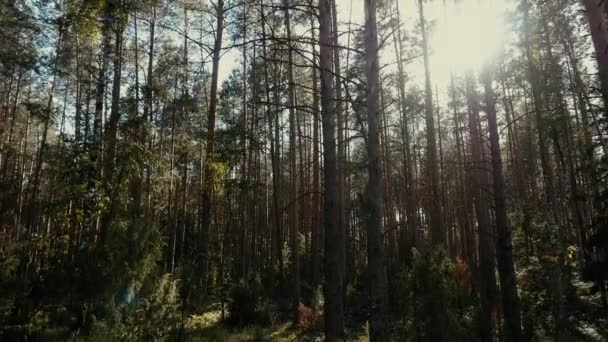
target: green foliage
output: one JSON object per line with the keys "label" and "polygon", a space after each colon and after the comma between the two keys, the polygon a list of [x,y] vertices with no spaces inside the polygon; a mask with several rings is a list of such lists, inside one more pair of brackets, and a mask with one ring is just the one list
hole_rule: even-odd
{"label": "green foliage", "polygon": [[317,286],[319,287],[314,288],[312,293],[310,306],[312,310],[316,313],[320,313],[321,314],[323,313],[324,303],[324,296],[323,291],[321,286]]}
{"label": "green foliage", "polygon": [[359,272],[354,278],[352,282],[349,282],[346,292],[345,308],[348,308],[350,316],[351,316],[353,321],[360,324],[368,320],[370,314],[369,311],[369,280],[367,272]]}
{"label": "green foliage", "polygon": [[391,293],[398,319],[394,335],[400,340],[417,341],[473,341],[477,339],[476,332],[476,318],[474,314],[476,310],[470,288],[462,279],[467,277],[461,263],[455,262],[444,255],[443,251],[436,251],[414,258],[410,269],[400,272],[394,281]]}
{"label": "green foliage", "polygon": [[[596,216],[594,220],[593,234],[588,239],[585,249],[585,268],[582,274],[586,280],[595,282],[597,286],[597,290],[603,290],[601,284],[608,282],[608,214],[605,213],[608,206],[608,189],[603,189],[603,191],[597,195],[596,201],[596,205],[602,208]],[[608,157],[604,156],[603,160],[600,163],[600,172],[603,184],[606,184],[605,180],[608,178]]]}
{"label": "green foliage", "polygon": [[230,301],[228,309],[228,323],[232,325],[241,326],[262,322],[264,318],[268,318],[267,311],[268,307],[261,305],[262,290],[261,283],[259,276],[254,275],[246,282],[240,281],[231,289],[230,296]]}
{"label": "green foliage", "polygon": [[160,233],[155,226],[146,226],[140,223],[130,225],[124,221],[115,223],[110,229],[106,243],[91,257],[78,259],[80,263],[76,267],[76,277],[80,285],[78,293],[82,295],[84,302],[97,303],[98,308],[106,308],[113,303],[116,294],[127,289],[137,293],[142,287],[147,278],[154,275],[161,254],[162,244]]}
{"label": "green foliage", "polygon": [[127,303],[112,307],[113,311],[113,320],[97,322],[93,327],[91,335],[100,338],[106,338],[110,340],[149,341],[160,341],[165,340],[176,333],[180,320],[178,287],[177,282],[170,274],[164,274],[156,279],[151,279],[144,285],[133,303]]}
{"label": "green foliage", "polygon": [[19,245],[15,243],[10,245],[4,250],[0,254],[0,289],[5,289],[4,282],[15,277],[19,263],[19,260],[17,252]]}
{"label": "green foliage", "polygon": [[254,323],[256,320],[256,310],[259,298],[255,292],[247,287],[239,284],[232,289],[231,296],[231,301],[229,307],[229,315],[228,322],[234,325],[245,325]]}
{"label": "green foliage", "polygon": [[[577,259],[578,255],[573,245],[559,246],[553,241],[546,239],[548,227],[541,215],[536,215],[528,228],[534,248],[530,248],[530,242],[526,242],[524,229],[514,230],[514,252],[517,260],[521,260],[517,266],[517,280],[522,316],[523,332],[526,339],[547,340],[553,339],[572,340],[579,340],[588,339],[592,336],[602,323],[597,321],[597,317],[602,315],[600,296],[594,289],[591,279],[585,278],[586,267],[580,272],[581,260]],[[559,315],[560,306],[569,312],[562,322],[557,322]],[[558,290],[564,295],[557,299],[558,285],[562,288]],[[521,224],[521,219],[515,219],[516,227]]]}

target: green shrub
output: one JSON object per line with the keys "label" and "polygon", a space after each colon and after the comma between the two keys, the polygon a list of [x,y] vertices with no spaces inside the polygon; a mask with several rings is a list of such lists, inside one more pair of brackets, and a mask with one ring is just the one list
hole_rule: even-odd
{"label": "green shrub", "polygon": [[110,307],[112,311],[111,319],[95,320],[90,336],[110,340],[147,341],[159,341],[166,340],[177,332],[180,320],[180,311],[177,281],[169,274],[164,274],[157,279],[151,280],[149,286],[144,286],[132,303],[126,303]]}
{"label": "green shrub", "polygon": [[392,283],[391,296],[396,321],[394,335],[394,339],[402,341],[473,341],[477,340],[476,306],[470,292],[468,280],[468,272],[462,261],[454,261],[445,256],[442,251],[436,251],[415,257],[412,261],[411,268],[401,272]]}
{"label": "green shrub", "polygon": [[229,305],[229,309],[228,323],[235,325],[241,326],[255,323],[258,317],[257,315],[258,297],[254,290],[242,284],[234,286],[231,292],[231,299]]}

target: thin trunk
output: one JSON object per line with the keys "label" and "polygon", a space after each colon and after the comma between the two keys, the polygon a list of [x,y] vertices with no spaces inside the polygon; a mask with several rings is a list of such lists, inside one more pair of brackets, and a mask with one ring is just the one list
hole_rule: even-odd
{"label": "thin trunk", "polygon": [[[147,122],[153,122],[152,112],[153,106],[153,90],[154,58],[155,36],[155,32],[157,13],[156,1],[152,1],[152,16],[149,24],[150,28],[149,37],[148,55],[147,76],[144,92],[143,114],[141,119],[142,123],[140,128],[141,132],[141,140],[142,144],[148,144],[148,149],[152,150],[152,138],[148,143],[147,130],[144,125]],[[145,211],[148,212],[150,208],[151,192],[152,194],[151,183],[151,175],[152,169],[149,161],[146,161],[144,168],[145,176]]]}
{"label": "thin trunk", "polygon": [[[131,142],[132,144],[141,146],[142,141],[140,141],[141,135],[141,124],[139,115],[140,97],[139,65],[139,46],[137,13],[135,13],[133,17],[134,21],[134,28],[135,34],[134,38],[135,60],[135,102],[134,107],[131,111],[131,115],[130,119],[133,124],[133,128],[131,132]],[[142,181],[142,172],[139,168],[133,173],[130,185],[130,190],[131,198],[133,199],[131,209],[131,216],[138,219],[141,213]]]}
{"label": "thin trunk", "polygon": [[251,223],[254,217],[249,217],[248,203],[250,202],[249,194],[251,165],[250,166],[251,154],[248,149],[247,136],[247,123],[248,119],[247,112],[248,108],[247,106],[248,90],[247,86],[248,82],[247,69],[248,58],[247,51],[248,47],[247,40],[247,19],[248,9],[246,5],[242,11],[242,33],[243,45],[242,56],[243,60],[242,65],[243,71],[242,94],[241,105],[242,105],[239,125],[241,130],[240,135],[240,147],[243,154],[240,161],[241,176],[243,181],[246,183],[245,190],[241,192],[239,201],[240,211],[241,240],[240,251],[240,277],[246,280],[247,272],[247,243],[248,227]]}
{"label": "thin trunk", "polygon": [[282,270],[282,255],[280,243],[280,233],[282,230],[281,225],[279,203],[279,167],[278,163],[279,159],[276,152],[277,148],[277,141],[274,137],[273,118],[271,107],[269,72],[268,70],[266,38],[266,19],[264,11],[264,4],[260,0],[260,10],[262,21],[262,36],[264,75],[266,102],[266,116],[268,123],[268,132],[270,143],[271,164],[272,172],[272,208],[273,224],[271,232],[271,274],[273,275],[277,270],[277,265]]}
{"label": "thin trunk", "polygon": [[46,155],[45,151],[46,151],[49,126],[54,112],[53,105],[54,96],[58,81],[58,64],[64,36],[64,29],[61,25],[59,28],[59,36],[55,50],[55,59],[51,70],[52,74],[52,80],[48,98],[45,109],[45,115],[43,118],[43,127],[42,136],[40,140],[40,144],[36,158],[33,176],[32,186],[30,190],[30,204],[29,213],[27,219],[28,232],[32,233],[38,217],[39,205],[38,203],[42,173],[43,159]]}
{"label": "thin trunk", "polygon": [[[337,166],[338,178],[338,199],[339,227],[344,240],[345,236],[345,222],[346,218],[345,213],[345,151],[344,128],[342,89],[342,82],[340,58],[338,23],[336,0],[331,0],[332,12],[332,31],[333,55],[335,82],[335,105],[337,124],[337,158],[338,162]],[[347,281],[346,272],[346,262],[345,249],[340,251],[341,255],[341,267],[339,271],[343,273],[342,277],[343,281]],[[343,292],[347,285],[343,284]]]}
{"label": "thin trunk", "polygon": [[471,144],[470,178],[473,189],[473,198],[477,220],[477,225],[479,249],[479,270],[480,276],[479,287],[481,307],[480,328],[482,341],[491,341],[494,329],[493,318],[496,313],[495,304],[497,295],[495,273],[494,253],[492,253],[493,237],[490,220],[490,214],[488,205],[489,199],[486,194],[489,183],[487,171],[487,164],[483,157],[481,133],[479,129],[480,122],[479,115],[479,100],[473,76],[470,71],[466,78],[467,99],[469,110],[469,128]]}
{"label": "thin trunk", "polygon": [[474,251],[470,246],[469,241],[471,238],[471,228],[469,224],[470,220],[469,210],[470,206],[469,198],[468,183],[466,179],[466,174],[462,167],[465,163],[465,156],[464,147],[462,143],[460,121],[459,116],[459,106],[456,100],[457,96],[454,81],[454,75],[450,75],[450,90],[453,108],[454,133],[456,145],[457,179],[457,187],[462,204],[459,208],[458,222],[460,227],[461,253],[465,258],[468,265],[471,268],[475,267],[474,258],[475,260]]}
{"label": "thin trunk", "polygon": [[322,229],[320,217],[321,213],[320,208],[320,169],[319,156],[320,152],[319,145],[319,124],[320,120],[319,103],[318,80],[317,72],[318,66],[316,60],[316,45],[314,37],[315,32],[314,25],[315,18],[311,14],[311,33],[313,36],[311,45],[313,56],[312,74],[313,104],[313,116],[312,120],[313,130],[313,145],[312,158],[313,162],[312,173],[312,188],[312,206],[311,235],[312,265],[312,276],[313,284],[315,288],[321,283],[321,269]]}
{"label": "thin trunk", "polygon": [[203,188],[201,223],[202,232],[201,233],[201,278],[202,292],[203,296],[207,296],[207,288],[209,268],[209,245],[210,229],[212,217],[212,198],[214,183],[214,175],[212,163],[214,158],[215,136],[215,127],[217,104],[217,99],[219,63],[221,55],[223,29],[224,27],[224,0],[218,0],[217,4],[216,21],[216,34],[213,52],[212,72],[207,127],[206,161]]}
{"label": "thin trunk", "polygon": [[109,206],[102,218],[100,234],[101,244],[105,243],[106,238],[112,223],[118,205],[113,184],[114,182],[119,183],[121,179],[114,179],[115,160],[117,141],[118,125],[121,116],[120,105],[120,98],[122,79],[123,49],[123,33],[125,26],[122,16],[125,9],[121,0],[119,0],[119,5],[114,2],[118,0],[113,0],[108,3],[108,13],[115,17],[115,26],[114,30],[115,38],[113,65],[114,64],[110,114],[105,130],[104,142],[105,146],[104,159],[104,168],[102,172],[106,194],[109,198]]}
{"label": "thin trunk", "polygon": [[413,185],[412,158],[410,145],[411,145],[409,122],[407,111],[405,84],[405,76],[402,57],[402,53],[403,49],[402,44],[400,24],[400,14],[398,5],[398,1],[395,1],[396,11],[396,18],[395,29],[397,33],[393,32],[393,37],[399,76],[398,82],[400,109],[400,114],[403,148],[404,181],[405,213],[406,229],[401,229],[407,231],[401,236],[402,244],[400,250],[401,258],[405,259],[410,252],[411,248],[415,247],[416,233],[416,213],[415,203],[416,199],[415,188]]}
{"label": "thin trunk", "polygon": [[425,115],[426,125],[428,177],[430,184],[430,220],[431,240],[433,245],[439,247],[444,247],[445,237],[444,231],[441,223],[442,213],[442,209],[440,201],[438,162],[437,161],[437,147],[433,109],[432,90],[429,60],[428,43],[424,13],[424,5],[422,0],[418,0],[420,25],[422,32],[422,47],[424,60],[425,78]]}
{"label": "thin trunk", "polygon": [[507,218],[505,186],[500,149],[500,141],[496,117],[495,98],[490,71],[486,70],[482,76],[485,90],[485,100],[491,151],[494,194],[496,233],[497,237],[496,244],[497,264],[501,287],[505,337],[505,341],[522,341],[521,318],[512,250],[512,243],[511,230]]}
{"label": "thin trunk", "polygon": [[300,276],[299,253],[299,241],[297,199],[297,176],[296,153],[296,124],[295,101],[295,88],[293,68],[293,49],[291,35],[291,28],[289,8],[289,0],[283,0],[284,14],[284,22],[287,36],[288,52],[287,74],[288,86],[289,131],[289,158],[290,180],[289,214],[290,232],[291,269],[293,280],[293,285],[294,307],[296,310],[300,302]]}

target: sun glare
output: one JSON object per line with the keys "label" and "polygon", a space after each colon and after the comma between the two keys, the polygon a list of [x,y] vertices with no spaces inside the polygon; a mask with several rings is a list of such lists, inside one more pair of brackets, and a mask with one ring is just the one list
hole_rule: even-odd
{"label": "sun glare", "polygon": [[495,0],[495,1],[465,0],[458,2],[451,2],[447,1],[437,9],[435,25],[430,37],[432,70],[435,75],[448,75],[452,72],[460,73],[470,69],[477,70],[487,61],[497,56],[505,41],[506,30],[504,17],[505,5],[504,1]]}

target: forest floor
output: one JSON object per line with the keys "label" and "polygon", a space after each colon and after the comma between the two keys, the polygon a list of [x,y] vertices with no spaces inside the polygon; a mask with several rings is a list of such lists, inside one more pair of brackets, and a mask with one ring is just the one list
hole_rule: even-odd
{"label": "forest floor", "polygon": [[220,311],[207,312],[203,315],[196,315],[188,317],[185,324],[187,339],[193,341],[227,341],[231,342],[250,341],[293,341],[300,340],[301,331],[293,326],[290,322],[285,322],[276,324],[269,326],[262,326],[254,325],[243,327],[233,327],[227,326],[221,323],[221,315]]}
{"label": "forest floor", "polygon": [[[316,323],[315,328],[310,327],[306,328],[294,325],[292,321],[281,319],[271,324],[254,324],[242,326],[233,326],[224,322],[221,311],[217,309],[212,309],[202,314],[187,315],[184,319],[181,340],[191,342],[201,341],[210,342],[245,342],[258,341],[281,342],[293,341],[312,342],[323,341],[322,329]],[[96,330],[90,334],[81,335],[64,327],[52,326],[46,313],[40,310],[29,325],[3,325],[0,319],[0,341],[9,340],[22,340],[22,336],[29,336],[34,341],[86,341],[90,342],[107,341],[114,339],[107,329]],[[369,341],[361,332],[349,334],[349,341]]]}
{"label": "forest floor", "polygon": [[[187,318],[185,324],[187,341],[231,342],[260,341],[282,342],[293,341],[312,342],[323,341],[323,337],[322,332],[318,332],[307,330],[297,327],[291,322],[286,321],[277,323],[270,325],[251,325],[243,327],[234,327],[225,325],[221,321],[221,313],[218,309],[217,311],[210,311],[202,315],[194,315]],[[348,341],[369,341],[365,336],[350,336]]]}
{"label": "forest floor", "polygon": [[256,325],[251,325],[243,327],[232,327],[221,323],[221,312],[218,310],[208,312],[202,315],[194,315],[187,318],[185,323],[186,333],[186,339],[189,341],[219,341],[223,342],[260,341],[275,341],[279,342],[294,341],[322,341],[321,337],[314,335],[294,326],[292,322],[281,322],[266,326]]}

